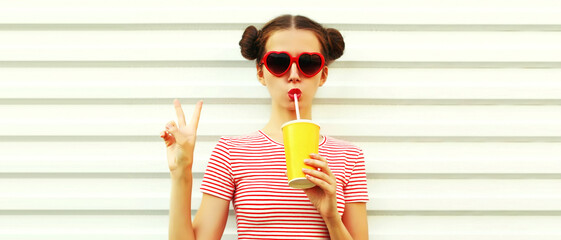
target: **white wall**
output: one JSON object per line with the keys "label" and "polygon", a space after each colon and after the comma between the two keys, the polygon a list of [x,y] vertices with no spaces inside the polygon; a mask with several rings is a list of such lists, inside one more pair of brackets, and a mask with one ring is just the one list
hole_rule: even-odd
{"label": "white wall", "polygon": [[[158,135],[166,122],[175,118],[171,99],[180,98],[189,114],[197,100],[205,99],[196,152],[195,187],[199,184],[210,152],[219,136],[245,134],[263,126],[268,116],[268,93],[257,82],[253,65],[241,57],[237,43],[245,26],[263,23],[282,13],[303,14],[342,31],[347,43],[345,55],[331,67],[328,82],[319,92],[313,118],[324,127],[324,133],[354,142],[366,151],[369,182],[368,220],[371,240],[430,240],[467,239],[472,240],[521,239],[546,240],[561,239],[561,2],[554,0],[513,1],[499,0],[459,1],[332,1],[322,4],[288,0],[274,3],[243,1],[218,1],[96,0],[3,0],[0,4],[0,239],[34,240],[39,239],[167,239],[169,180],[163,144]],[[223,239],[236,239],[235,222],[232,215]],[[193,210],[198,207],[201,195],[196,189]]]}

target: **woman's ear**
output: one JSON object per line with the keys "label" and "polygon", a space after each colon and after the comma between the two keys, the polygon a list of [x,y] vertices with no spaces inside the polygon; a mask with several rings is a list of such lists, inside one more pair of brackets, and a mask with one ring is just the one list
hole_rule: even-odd
{"label": "woman's ear", "polygon": [[264,86],[266,86],[266,82],[265,82],[263,70],[263,66],[259,64],[256,65],[257,75],[258,81]]}
{"label": "woman's ear", "polygon": [[328,67],[326,66],[324,66],[324,69],[322,71],[319,85],[320,87],[326,82],[328,74]]}

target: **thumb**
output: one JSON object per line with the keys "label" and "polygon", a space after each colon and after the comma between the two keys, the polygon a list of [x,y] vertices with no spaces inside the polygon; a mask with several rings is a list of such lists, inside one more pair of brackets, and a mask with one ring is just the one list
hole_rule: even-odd
{"label": "thumb", "polygon": [[178,129],[174,121],[171,121],[166,124],[166,131],[167,131],[174,135],[178,132]]}

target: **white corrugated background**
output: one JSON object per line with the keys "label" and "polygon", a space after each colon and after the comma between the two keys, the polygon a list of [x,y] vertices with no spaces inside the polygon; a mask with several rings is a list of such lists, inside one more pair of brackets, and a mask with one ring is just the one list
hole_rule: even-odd
{"label": "white corrugated background", "polygon": [[[342,31],[348,45],[345,55],[331,67],[327,84],[319,90],[314,115],[327,134],[354,142],[364,149],[367,159],[370,200],[368,210],[370,238],[380,240],[488,240],[561,240],[561,2],[556,0],[388,1],[332,1],[312,2],[287,0],[280,2],[255,1],[63,0],[1,0],[0,5],[0,239],[34,240],[55,239],[154,240],[167,238],[169,198],[169,179],[163,143],[158,136],[166,122],[175,118],[171,99],[178,98],[184,103],[185,113],[191,113],[196,100],[205,99],[196,152],[195,187],[199,185],[209,155],[219,136],[245,134],[256,130],[265,124],[269,115],[268,92],[256,81],[254,64],[241,58],[237,44],[245,25],[263,23],[282,13],[302,14]],[[223,239],[236,239],[235,220],[232,213]],[[195,189],[193,209],[198,207],[202,193]]]}

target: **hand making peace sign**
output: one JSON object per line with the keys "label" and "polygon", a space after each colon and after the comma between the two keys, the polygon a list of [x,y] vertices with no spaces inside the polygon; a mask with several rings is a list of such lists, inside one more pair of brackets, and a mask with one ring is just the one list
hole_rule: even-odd
{"label": "hand making peace sign", "polygon": [[191,169],[193,161],[193,153],[196,140],[196,136],[202,105],[202,100],[197,103],[189,125],[186,125],[185,116],[180,103],[176,98],[174,101],[174,105],[178,121],[178,125],[173,121],[168,122],[165,127],[166,130],[161,132],[160,136],[164,139],[167,149],[167,154],[168,164],[171,175],[179,177],[182,176],[185,170]]}

